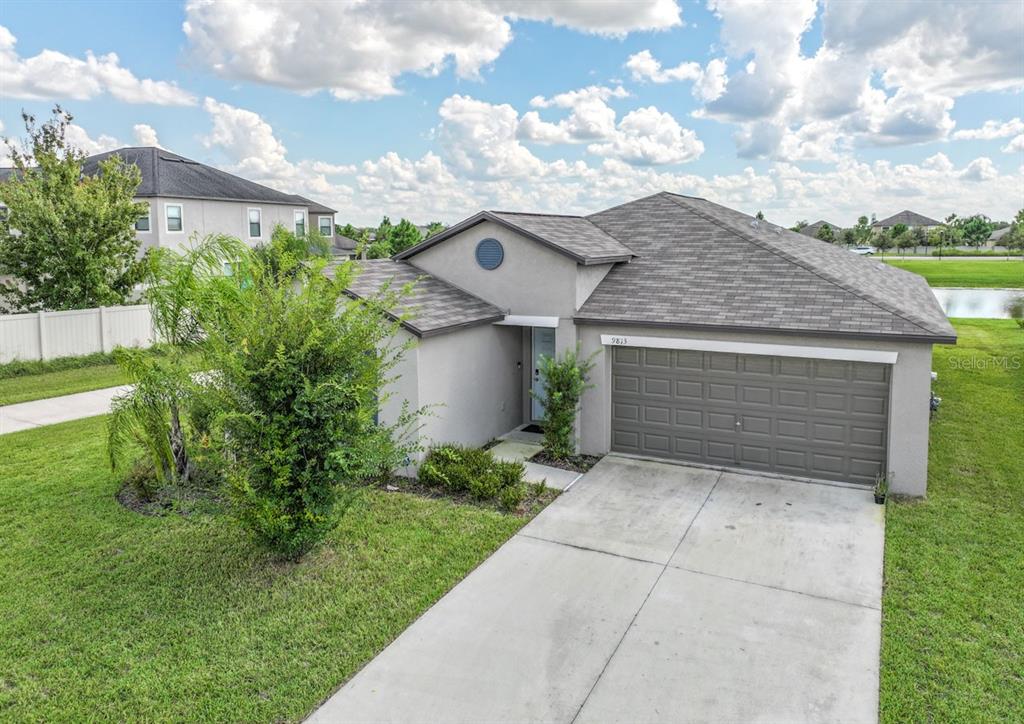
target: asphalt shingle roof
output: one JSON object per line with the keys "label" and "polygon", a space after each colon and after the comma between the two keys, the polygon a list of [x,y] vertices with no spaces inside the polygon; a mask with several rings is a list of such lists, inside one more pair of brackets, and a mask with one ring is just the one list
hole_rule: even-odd
{"label": "asphalt shingle roof", "polygon": [[[402,325],[418,337],[426,337],[465,327],[501,320],[505,315],[498,307],[406,263],[389,259],[355,261],[361,271],[349,287],[349,293],[364,298],[375,294],[386,284],[394,291],[407,284],[413,283],[411,294],[391,313],[397,318],[406,317]],[[328,267],[329,275],[335,267]]]}
{"label": "asphalt shingle roof", "polygon": [[897,337],[953,341],[956,335],[923,278],[754,218],[703,199],[680,196],[663,192],[591,215],[588,219],[611,235],[628,243],[639,258],[613,268],[575,315],[578,322],[618,322],[691,327],[736,328],[844,336]]}
{"label": "asphalt shingle roof", "polygon": [[83,165],[83,173],[95,174],[100,162],[115,154],[120,155],[126,162],[138,165],[143,179],[135,195],[140,198],[153,197],[170,197],[259,202],[309,206],[311,212],[334,213],[334,210],[294,194],[286,194],[160,148],[152,147],[128,147],[87,157]]}
{"label": "asphalt shingle roof", "polygon": [[818,231],[826,224],[832,229],[833,233],[837,236],[843,231],[843,227],[824,220],[820,220],[803,227],[798,233],[815,238],[817,238]]}
{"label": "asphalt shingle roof", "polygon": [[901,223],[909,227],[928,226],[938,226],[943,223],[909,210],[904,210],[887,218],[873,223],[871,227],[891,227]]}
{"label": "asphalt shingle roof", "polygon": [[516,231],[583,264],[594,264],[628,260],[634,255],[632,250],[621,241],[611,236],[584,217],[576,216],[489,211],[484,211],[436,234],[413,247],[397,255],[395,259],[404,260],[482,222],[491,221]]}

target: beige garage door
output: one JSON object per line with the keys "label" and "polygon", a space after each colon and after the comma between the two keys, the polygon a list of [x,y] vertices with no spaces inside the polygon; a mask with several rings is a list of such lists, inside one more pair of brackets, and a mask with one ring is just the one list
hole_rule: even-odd
{"label": "beige garage door", "polygon": [[885,469],[890,367],[884,364],[647,348],[612,347],[612,451],[761,470],[808,477],[870,484]]}

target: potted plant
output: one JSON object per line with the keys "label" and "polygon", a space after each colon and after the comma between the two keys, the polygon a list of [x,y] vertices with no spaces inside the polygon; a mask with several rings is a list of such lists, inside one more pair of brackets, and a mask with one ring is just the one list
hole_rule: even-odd
{"label": "potted plant", "polygon": [[885,504],[889,487],[889,477],[880,473],[876,476],[876,480],[873,491],[875,503],[881,505]]}

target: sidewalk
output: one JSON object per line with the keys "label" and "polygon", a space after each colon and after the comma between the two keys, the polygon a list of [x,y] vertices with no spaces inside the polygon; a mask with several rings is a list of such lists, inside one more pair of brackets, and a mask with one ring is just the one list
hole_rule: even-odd
{"label": "sidewalk", "polygon": [[110,409],[112,399],[117,395],[129,389],[131,385],[124,385],[57,397],[14,404],[0,407],[0,435],[107,413]]}

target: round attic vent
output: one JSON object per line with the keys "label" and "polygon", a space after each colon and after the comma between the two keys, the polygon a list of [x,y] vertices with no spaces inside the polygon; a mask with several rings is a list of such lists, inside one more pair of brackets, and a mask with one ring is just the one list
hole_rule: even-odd
{"label": "round attic vent", "polygon": [[479,265],[486,270],[493,270],[500,266],[503,260],[504,254],[503,248],[501,244],[498,240],[491,238],[485,238],[478,243],[475,253],[476,259]]}

